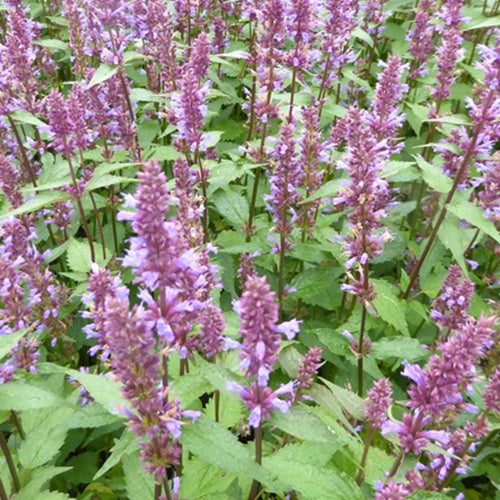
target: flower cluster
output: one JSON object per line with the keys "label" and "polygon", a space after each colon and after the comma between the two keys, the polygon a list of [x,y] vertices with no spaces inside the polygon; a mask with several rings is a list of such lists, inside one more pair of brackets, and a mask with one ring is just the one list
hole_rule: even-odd
{"label": "flower cluster", "polygon": [[235,304],[235,308],[241,319],[239,334],[243,339],[240,356],[241,360],[240,369],[245,372],[247,379],[257,379],[247,387],[243,387],[233,382],[228,384],[229,389],[238,392],[245,403],[247,411],[250,411],[249,424],[255,428],[259,427],[263,418],[269,418],[271,410],[277,409],[283,412],[288,410],[289,402],[281,400],[279,396],[284,394],[293,395],[293,383],[291,382],[274,391],[268,386],[269,377],[277,360],[277,355],[279,351],[281,334],[285,334],[291,340],[298,331],[299,327],[298,321],[294,320],[277,325],[278,317],[278,306],[275,301],[275,293],[271,291],[265,277],[260,278],[255,275],[250,275],[244,284],[244,291],[240,300]]}
{"label": "flower cluster", "polygon": [[12,217],[0,223],[0,336],[25,330],[25,334],[20,340],[5,363],[0,366],[0,383],[4,383],[13,377],[15,371],[24,369],[35,373],[38,356],[38,346],[43,340],[43,334],[47,334],[53,344],[63,335],[65,328],[59,317],[59,309],[67,300],[66,290],[54,278],[44,261],[49,254],[41,254],[32,242],[38,237],[28,218],[18,219]]}

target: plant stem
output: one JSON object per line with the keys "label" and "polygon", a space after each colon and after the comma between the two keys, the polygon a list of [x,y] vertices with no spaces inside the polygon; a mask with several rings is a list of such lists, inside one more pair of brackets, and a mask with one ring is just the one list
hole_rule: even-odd
{"label": "plant stem", "polygon": [[356,482],[359,487],[362,483],[365,476],[365,467],[368,454],[370,447],[371,442],[374,434],[374,429],[370,425],[368,434],[365,441],[365,445],[361,461],[359,470],[356,478]]}
{"label": "plant stem", "polygon": [[8,497],[5,489],[1,480],[0,478],[0,500],[8,500]]}
{"label": "plant stem", "polygon": [[447,210],[447,206],[451,201],[461,181],[470,161],[482,127],[484,122],[484,116],[486,112],[490,107],[496,90],[491,89],[485,102],[483,109],[483,115],[481,121],[476,125],[472,139],[469,144],[469,148],[464,156],[461,164],[455,177],[453,185],[446,198],[440,213],[420,258],[412,271],[410,277],[410,281],[406,290],[403,295],[403,299],[407,299],[412,288],[416,280],[423,263],[429,252],[435,239],[439,229],[445,218]]}
{"label": "plant stem", "polygon": [[[91,260],[95,263],[95,252],[92,237],[87,222],[80,195],[78,193],[78,185],[75,174],[70,157],[68,155],[67,159],[74,189],[75,191],[75,197],[77,205],[82,221],[83,226],[89,243],[91,256]],[[66,141],[64,145],[66,146]]]}
{"label": "plant stem", "polygon": [[21,439],[25,440],[25,433],[23,429],[22,424],[18,417],[17,413],[13,410],[11,410],[10,414],[10,418],[12,423],[17,430]]}
{"label": "plant stem", "polygon": [[[263,464],[262,463],[262,427],[261,422],[256,430],[255,428],[255,448],[256,460],[259,465]],[[259,488],[259,482],[254,479],[252,483],[251,489],[249,495],[248,500],[254,500],[259,497],[257,495]]]}
{"label": "plant stem", "polygon": [[363,346],[366,318],[367,309],[365,304],[363,304],[361,321],[360,330],[359,342],[358,349],[358,363],[357,367],[358,377],[358,395],[361,397],[363,393]]}
{"label": "plant stem", "polygon": [[0,432],[0,448],[4,454],[5,458],[13,483],[13,487],[14,493],[17,493],[21,488],[19,480],[15,466],[5,438],[2,432]]}

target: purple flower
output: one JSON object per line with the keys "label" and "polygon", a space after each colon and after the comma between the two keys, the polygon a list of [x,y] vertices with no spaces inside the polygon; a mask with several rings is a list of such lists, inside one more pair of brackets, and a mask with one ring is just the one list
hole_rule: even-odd
{"label": "purple flower", "polygon": [[365,409],[365,418],[371,427],[380,429],[387,412],[392,402],[391,396],[392,392],[388,379],[381,379],[373,383],[373,387],[368,392],[367,396],[368,396]]}
{"label": "purple flower", "polygon": [[240,355],[242,362],[240,367],[249,377],[253,376],[257,377],[259,386],[266,386],[269,378],[269,374],[277,360],[277,356],[280,346],[280,334],[276,330],[276,324],[278,320],[278,306],[275,300],[275,293],[271,291],[265,277],[250,276],[245,284],[245,288],[239,304],[239,313],[241,320],[239,334],[243,339],[242,351]]}
{"label": "purple flower", "polygon": [[308,389],[312,386],[313,380],[313,376],[316,375],[322,363],[322,350],[318,347],[311,347],[303,357],[297,372],[297,378],[298,386],[296,390],[296,394],[300,391]]}
{"label": "purple flower", "polygon": [[469,279],[460,280],[462,273],[458,265],[451,265],[439,294],[432,304],[431,319],[438,325],[440,329],[448,328],[448,330],[455,330],[460,328],[465,324],[469,317],[467,311],[470,306],[470,300],[474,292],[474,285]]}
{"label": "purple flower", "polygon": [[431,419],[431,416],[423,417],[417,414],[413,415],[406,412],[403,416],[403,422],[398,422],[387,420],[381,425],[381,431],[382,435],[386,435],[390,433],[396,433],[399,437],[404,453],[409,453],[411,450],[413,454],[418,455],[422,454],[422,448],[428,445],[431,440],[446,444],[449,440],[449,434],[444,431],[432,431],[434,430],[425,431],[424,428]]}
{"label": "purple flower", "polygon": [[280,386],[280,388],[274,391],[268,387],[263,387],[256,383],[252,383],[249,388],[240,386],[234,382],[228,382],[227,387],[230,391],[238,392],[246,406],[246,410],[250,412],[249,423],[251,427],[256,428],[261,424],[262,420],[270,418],[270,411],[274,410],[278,410],[285,414],[288,410],[291,402],[280,399],[279,396],[286,395],[292,396],[294,391],[293,386],[293,382]]}

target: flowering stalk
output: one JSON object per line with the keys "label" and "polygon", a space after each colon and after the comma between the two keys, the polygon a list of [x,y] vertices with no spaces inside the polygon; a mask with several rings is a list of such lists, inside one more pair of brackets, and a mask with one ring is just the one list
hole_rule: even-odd
{"label": "flowering stalk", "polygon": [[356,484],[361,485],[364,479],[364,470],[372,439],[376,429],[381,429],[386,414],[391,404],[392,400],[390,397],[392,392],[388,379],[381,379],[373,384],[373,388],[369,390],[367,395],[368,399],[365,408],[365,417],[369,427],[368,435],[365,438],[365,445],[358,473],[356,479]]}

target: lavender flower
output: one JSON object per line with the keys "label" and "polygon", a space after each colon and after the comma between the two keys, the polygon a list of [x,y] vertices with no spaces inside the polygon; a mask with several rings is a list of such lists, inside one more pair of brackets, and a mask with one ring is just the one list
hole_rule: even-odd
{"label": "lavender flower", "polygon": [[299,198],[296,188],[298,187],[300,171],[296,153],[296,140],[294,139],[295,123],[293,122],[281,126],[279,140],[273,154],[275,165],[272,176],[270,178],[271,190],[271,194],[264,197],[268,204],[268,208],[273,214],[273,219],[276,225],[273,231],[277,232],[280,236],[280,245],[276,244],[273,252],[278,251],[283,246],[282,251],[288,251],[290,247],[289,237],[293,229],[293,222],[296,217],[296,213],[295,206]]}
{"label": "lavender flower", "polygon": [[[298,161],[300,167],[300,171],[297,184],[305,190],[305,198],[312,196],[317,189],[321,186],[323,179],[323,173],[320,169],[320,164],[326,161],[326,144],[321,141],[321,134],[319,130],[319,123],[318,110],[317,106],[310,106],[303,109],[302,116],[304,127],[301,133],[300,146],[300,158]],[[318,199],[305,203],[300,203],[298,210],[298,218],[297,223],[299,227],[305,228],[309,231],[315,226],[315,219],[314,215],[322,200]]]}
{"label": "lavender flower", "polygon": [[347,142],[347,153],[341,166],[348,170],[351,180],[348,186],[342,189],[340,193],[334,200],[334,205],[343,205],[351,210],[348,214],[349,224],[349,233],[344,239],[345,253],[348,258],[345,268],[350,269],[355,264],[359,265],[359,278],[354,280],[351,285],[343,285],[342,289],[361,297],[364,302],[373,300],[373,294],[367,280],[367,265],[368,261],[381,254],[385,241],[390,238],[387,232],[380,232],[382,225],[382,220],[386,215],[386,208],[390,202],[391,196],[387,182],[378,176],[387,157],[387,146],[385,140],[378,142],[370,128],[362,126],[366,121],[366,114],[355,108],[351,108],[345,131]]}
{"label": "lavender flower", "polygon": [[21,177],[19,171],[9,159],[2,148],[0,148],[0,188],[8,201],[14,209],[23,204],[23,197],[20,189],[21,185]]}
{"label": "lavender flower", "polygon": [[288,411],[290,403],[278,397],[285,395],[293,396],[293,382],[280,386],[280,388],[274,391],[268,387],[263,387],[256,383],[252,383],[250,388],[242,387],[233,382],[228,384],[228,388],[234,392],[238,392],[246,407],[246,411],[250,411],[249,421],[250,427],[257,428],[261,424],[262,420],[271,418],[270,411],[274,410],[278,410],[285,414]]}
{"label": "lavender flower", "polygon": [[292,339],[299,330],[299,323],[294,320],[277,325],[279,308],[275,301],[275,294],[270,289],[265,277],[260,278],[255,275],[250,275],[244,285],[244,291],[240,301],[236,302],[234,306],[241,319],[239,334],[243,339],[240,356],[241,362],[240,369],[246,373],[247,378],[256,378],[257,382],[252,382],[249,388],[244,388],[234,383],[228,383],[228,389],[239,392],[250,414],[250,425],[255,428],[260,425],[262,418],[270,418],[269,410],[278,409],[283,412],[287,411],[290,401],[286,402],[279,399],[279,395],[286,394],[293,395],[293,383],[288,384],[275,391],[268,387],[269,376],[277,359],[277,355],[280,348],[280,334],[286,335],[288,339]]}
{"label": "lavender flower", "polygon": [[450,89],[455,80],[454,73],[457,61],[464,55],[464,49],[459,49],[463,39],[458,28],[459,24],[463,19],[460,14],[460,10],[463,4],[462,0],[447,0],[440,14],[444,22],[443,28],[436,28],[442,37],[442,43],[438,50],[437,62],[438,72],[436,79],[439,84],[431,89],[431,95],[436,101],[440,102],[446,99],[450,96]]}
{"label": "lavender flower", "polygon": [[431,312],[431,319],[438,325],[440,329],[447,328],[450,330],[456,330],[463,326],[469,318],[467,311],[470,306],[470,300],[474,291],[474,285],[471,281],[467,279],[460,281],[462,274],[458,265],[451,265],[439,295],[433,302],[433,308]]}
{"label": "lavender flower", "polygon": [[407,41],[409,42],[408,49],[413,57],[412,66],[408,76],[409,79],[414,79],[426,74],[425,65],[429,59],[430,55],[434,49],[433,35],[434,33],[434,27],[430,22],[432,18],[432,13],[434,6],[433,0],[422,0],[419,4],[415,15],[414,24],[407,36]]}
{"label": "lavender flower", "polygon": [[[222,329],[224,325],[220,312],[215,311],[209,294],[215,285],[215,268],[209,264],[207,250],[191,244],[182,226],[182,222],[173,217],[165,221],[165,216],[169,211],[172,198],[166,188],[166,179],[158,162],[152,160],[144,164],[144,171],[139,173],[140,184],[134,197],[127,197],[127,205],[136,209],[136,213],[123,211],[119,213],[120,220],[131,220],[133,229],[138,235],[130,239],[130,247],[123,262],[125,266],[132,267],[139,283],[143,286],[139,295],[145,306],[148,319],[156,328],[157,333],[166,345],[177,348],[182,358],[187,358],[194,350],[205,349],[208,355],[212,355],[222,347]],[[201,323],[202,327],[202,335],[193,333],[194,326]],[[154,299],[152,295],[158,289],[158,300]]]}
{"label": "lavender flower", "polygon": [[351,36],[351,32],[356,28],[357,24],[356,18],[359,11],[359,0],[328,0],[326,6],[327,16],[321,45],[322,53],[326,55],[326,59],[322,64],[322,71],[323,75],[320,84],[323,94],[331,85],[334,78],[340,76],[342,70],[348,62],[352,59],[353,55],[352,51],[348,49],[347,44]]}
{"label": "lavender flower", "polygon": [[[408,88],[406,85],[400,83],[402,73],[405,68],[398,55],[394,55],[389,58],[388,63],[379,63],[385,68],[379,76],[376,88],[376,93],[373,105],[373,111],[368,114],[367,120],[368,124],[379,141],[385,139],[389,141],[394,137],[397,129],[404,121],[405,115],[398,112],[398,103]],[[389,154],[394,154],[400,150],[391,143]]]}
{"label": "lavender flower", "polygon": [[108,297],[105,305],[103,327],[109,343],[113,373],[122,384],[123,395],[131,404],[133,412],[125,410],[131,430],[141,438],[141,461],[146,463],[145,469],[155,475],[155,481],[162,482],[166,476],[166,468],[169,464],[178,465],[181,453],[178,441],[185,416],[195,421],[200,412],[182,411],[178,401],[169,397],[168,387],[162,387],[159,382],[160,374],[160,356],[155,353],[155,338],[142,308],[135,306],[130,313],[128,300]]}
{"label": "lavender flower", "polygon": [[373,387],[369,390],[367,395],[368,397],[365,409],[365,417],[369,425],[373,428],[381,428],[387,412],[392,402],[391,395],[392,391],[388,379],[381,379],[373,383]]}
{"label": "lavender flower", "polygon": [[43,334],[47,334],[54,344],[64,332],[64,325],[59,318],[59,309],[67,300],[66,290],[58,284],[43,262],[47,254],[41,254],[32,243],[37,237],[35,231],[27,219],[20,220],[12,217],[0,223],[0,335],[26,330],[26,334],[16,346],[0,371],[5,382],[14,375],[15,370],[22,369],[35,373],[37,360],[39,356],[38,347],[43,339]]}
{"label": "lavender flower", "polygon": [[297,373],[297,379],[298,385],[296,389],[296,394],[311,387],[313,382],[313,376],[316,375],[322,363],[322,350],[318,347],[311,347],[303,357]]}

